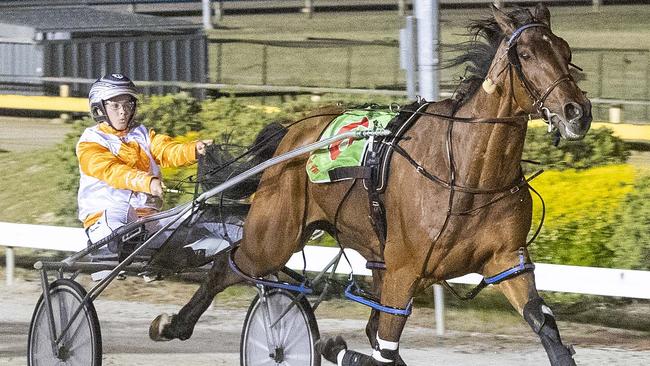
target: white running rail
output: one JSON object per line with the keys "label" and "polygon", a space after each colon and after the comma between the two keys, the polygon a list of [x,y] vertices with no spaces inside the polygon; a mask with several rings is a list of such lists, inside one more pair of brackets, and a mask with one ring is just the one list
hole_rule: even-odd
{"label": "white running rail", "polygon": [[[536,263],[535,276],[538,290],[633,298],[650,299],[650,271],[615,269],[560,265]],[[20,247],[75,252],[85,248],[87,239],[82,228],[61,227],[0,222],[0,246],[6,246],[6,279],[9,285],[13,279],[13,265],[14,259],[13,248]],[[337,253],[339,249],[314,246],[306,246],[305,253],[307,258],[306,269],[310,271],[320,271]],[[345,250],[352,265],[353,273],[361,275],[370,275],[370,271],[365,268],[365,260],[354,250]],[[476,284],[480,281],[481,277],[475,273],[450,280],[451,283]],[[293,269],[301,270],[303,266],[302,255],[298,252],[290,259],[288,266]],[[347,274],[352,270],[343,259],[337,269],[338,273]]]}

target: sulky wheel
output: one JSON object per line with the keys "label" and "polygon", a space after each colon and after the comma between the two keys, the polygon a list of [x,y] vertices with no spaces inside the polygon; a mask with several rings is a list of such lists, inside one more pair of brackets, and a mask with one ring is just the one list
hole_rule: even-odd
{"label": "sulky wheel", "polygon": [[[86,293],[83,287],[73,280],[65,279],[60,279],[51,283],[49,293],[51,312],[48,308],[44,295],[39,298],[34,311],[29,329],[27,358],[29,366],[58,365],[100,366],[102,362],[102,351],[100,326],[94,306],[90,302],[82,306],[82,301]],[[60,337],[62,332],[78,309],[82,309],[63,335],[58,345],[54,345],[53,341]],[[47,313],[51,314],[53,321],[51,324]],[[52,324],[54,329],[50,329]]]}
{"label": "sulky wheel", "polygon": [[[282,289],[271,289],[266,291],[262,299],[258,294],[249,307],[243,326],[240,348],[240,362],[242,366],[284,365],[291,366],[319,366],[321,362],[321,355],[314,350],[314,343],[319,339],[319,331],[313,311],[307,299],[303,297],[296,301],[298,295]],[[286,314],[282,315],[295,300],[295,304]],[[274,323],[281,316],[280,320],[271,328],[270,324]]]}

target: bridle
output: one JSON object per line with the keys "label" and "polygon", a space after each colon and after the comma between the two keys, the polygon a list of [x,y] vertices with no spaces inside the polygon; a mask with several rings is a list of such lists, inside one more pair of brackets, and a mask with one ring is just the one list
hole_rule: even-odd
{"label": "bridle", "polygon": [[[573,77],[568,73],[562,75],[552,83],[541,93],[537,89],[524,74],[522,68],[521,61],[517,52],[517,41],[526,29],[539,27],[549,29],[548,25],[541,23],[529,23],[518,28],[513,33],[507,42],[507,49],[506,51],[510,68],[514,68],[518,78],[533,103],[532,105],[536,112],[541,114],[551,127],[551,119],[557,115],[544,105],[547,98],[557,86],[564,82],[571,82],[576,83]],[[510,73],[511,77],[511,85],[512,83],[512,73]]]}

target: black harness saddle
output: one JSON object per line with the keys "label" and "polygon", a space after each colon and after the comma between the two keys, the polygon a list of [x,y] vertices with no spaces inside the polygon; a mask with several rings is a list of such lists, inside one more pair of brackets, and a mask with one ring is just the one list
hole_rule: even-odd
{"label": "black harness saddle", "polygon": [[[368,191],[369,207],[369,217],[383,250],[387,233],[387,227],[383,200],[388,181],[392,156],[396,145],[403,139],[406,132],[412,127],[422,114],[432,103],[424,101],[419,101],[405,107],[390,121],[386,127],[392,134],[386,137],[376,137],[369,147],[363,159],[362,166],[337,168],[330,171],[330,180],[335,181],[345,179],[363,179],[364,188]],[[436,113],[444,113],[452,115],[455,102],[451,100],[446,100],[434,104]],[[380,269],[385,268],[383,262],[368,262],[367,267],[371,269]]]}

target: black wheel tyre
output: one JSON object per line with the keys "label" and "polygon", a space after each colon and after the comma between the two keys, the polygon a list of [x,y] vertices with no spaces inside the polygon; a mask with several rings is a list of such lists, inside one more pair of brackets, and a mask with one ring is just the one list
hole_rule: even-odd
{"label": "black wheel tyre", "polygon": [[[316,353],[314,345],[319,338],[319,331],[313,311],[307,299],[303,297],[282,318],[273,329],[273,333],[267,333],[267,328],[265,320],[265,304],[258,295],[253,300],[248,310],[243,326],[240,345],[240,362],[241,366],[285,365],[290,366],[321,366],[321,355]],[[266,292],[266,296],[271,323],[275,321],[297,297],[298,295],[282,289],[271,289]],[[269,350],[267,339],[268,335],[273,345]]]}
{"label": "black wheel tyre", "polygon": [[[59,357],[56,356],[52,347],[46,304],[42,294],[36,305],[30,325],[28,339],[27,363],[29,366],[56,365],[60,364],[86,366],[102,366],[102,348],[100,327],[96,312],[91,302],[85,305],[66,333],[59,347]],[[59,335],[77,309],[81,306],[82,301],[86,294],[85,289],[75,281],[67,279],[58,279],[50,284],[49,293],[55,327],[55,332]]]}

